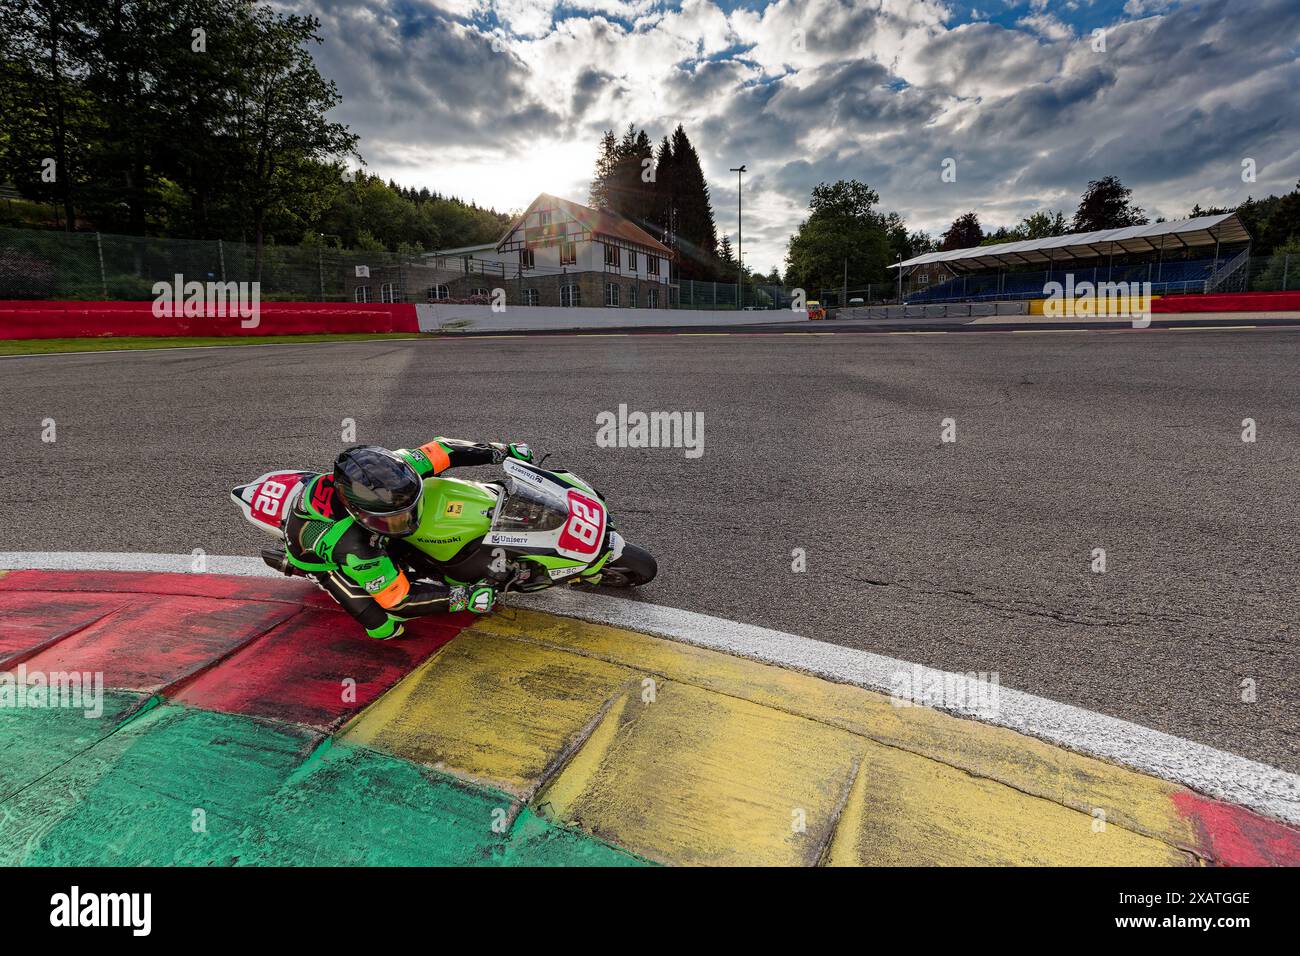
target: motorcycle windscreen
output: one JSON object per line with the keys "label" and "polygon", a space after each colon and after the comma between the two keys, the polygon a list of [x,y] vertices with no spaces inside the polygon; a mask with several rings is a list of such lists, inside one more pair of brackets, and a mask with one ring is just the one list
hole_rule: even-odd
{"label": "motorcycle windscreen", "polygon": [[508,484],[506,494],[491,527],[492,531],[525,532],[551,531],[560,528],[568,518],[568,508],[564,501],[537,488],[512,480]]}

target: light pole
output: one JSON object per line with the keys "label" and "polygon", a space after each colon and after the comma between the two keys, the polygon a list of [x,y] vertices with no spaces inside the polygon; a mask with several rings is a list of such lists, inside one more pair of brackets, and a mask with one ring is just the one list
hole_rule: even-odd
{"label": "light pole", "polygon": [[743,202],[742,193],[743,185],[742,176],[747,171],[745,163],[738,167],[729,169],[738,173],[738,237],[737,250],[738,272],[738,311],[743,309],[743,266],[742,262],[743,248]]}

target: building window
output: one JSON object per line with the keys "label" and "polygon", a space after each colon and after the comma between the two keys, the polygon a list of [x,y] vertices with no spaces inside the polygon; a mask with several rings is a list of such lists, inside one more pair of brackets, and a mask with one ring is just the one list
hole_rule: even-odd
{"label": "building window", "polygon": [[571,242],[561,243],[560,252],[560,259],[561,265],[567,265],[576,264],[576,244]]}
{"label": "building window", "polygon": [[534,261],[534,251],[531,249],[521,249],[519,252],[519,261],[521,270],[530,270],[535,268]]}
{"label": "building window", "polygon": [[920,273],[918,276],[918,285],[929,285],[929,275],[926,273]]}
{"label": "building window", "polygon": [[471,290],[471,296],[481,296],[486,297],[490,294],[486,288],[476,287]]}
{"label": "building window", "polygon": [[638,300],[636,285],[629,285],[627,299],[629,308],[636,308]]}
{"label": "building window", "polygon": [[629,270],[635,272],[637,269],[637,254],[635,251],[629,250],[628,257],[628,262]]}
{"label": "building window", "polygon": [[619,286],[615,283],[606,283],[606,290],[605,303],[607,307],[618,307],[620,295]]}
{"label": "building window", "polygon": [[399,300],[394,283],[384,283],[381,287],[381,303],[395,303]]}
{"label": "building window", "polygon": [[621,251],[619,247],[606,244],[604,257],[605,265],[617,268],[621,267]]}
{"label": "building window", "polygon": [[560,294],[561,306],[566,307],[575,307],[580,306],[580,287],[575,284],[561,286]]}
{"label": "building window", "polygon": [[535,306],[539,305],[540,297],[539,289],[534,288],[528,288],[523,291],[523,304],[529,306]]}
{"label": "building window", "polygon": [[371,301],[370,286],[357,286],[354,291],[354,301],[360,303],[368,303]]}
{"label": "building window", "polygon": [[647,291],[647,307],[651,309],[658,308],[658,288],[649,288]]}
{"label": "building window", "polygon": [[427,293],[427,297],[429,301],[435,301],[449,298],[449,288],[445,285],[428,286]]}
{"label": "building window", "polygon": [[656,276],[660,275],[660,261],[658,257],[652,255],[647,257],[647,273]]}
{"label": "building window", "polygon": [[539,220],[539,225],[543,227],[551,225],[552,219],[552,212],[548,210],[538,212]]}

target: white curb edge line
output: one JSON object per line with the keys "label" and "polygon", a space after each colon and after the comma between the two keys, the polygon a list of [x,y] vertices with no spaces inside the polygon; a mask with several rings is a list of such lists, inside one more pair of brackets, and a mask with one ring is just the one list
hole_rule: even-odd
{"label": "white curb edge line", "polygon": [[[1123,720],[1000,686],[996,714],[952,706],[942,699],[918,698],[919,703],[1023,733],[1087,755],[1107,759],[1291,823],[1300,823],[1300,775]],[[608,596],[557,588],[547,593],[507,595],[507,603],[642,632],[807,673],[836,682],[890,694],[896,690],[901,676],[921,676],[924,688],[959,687],[961,700],[979,700],[977,682],[966,675],[949,673],[878,654],[697,613]],[[200,559],[202,572],[257,577],[280,577],[256,557],[95,552],[0,552],[0,570],[93,570],[194,573]]]}

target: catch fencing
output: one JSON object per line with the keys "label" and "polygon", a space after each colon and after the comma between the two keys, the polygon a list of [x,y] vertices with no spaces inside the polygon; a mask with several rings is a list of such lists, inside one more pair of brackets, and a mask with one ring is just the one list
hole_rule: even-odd
{"label": "catch fencing", "polygon": [[[262,301],[412,304],[446,301],[487,301],[484,292],[503,287],[514,304],[527,305],[529,278],[560,275],[560,270],[533,270],[523,277],[509,264],[473,256],[430,257],[424,254],[340,249],[324,245],[295,246],[263,245],[260,263],[254,244],[219,240],[195,240],[32,229],[0,228],[0,300],[136,301],[153,299],[155,282],[173,282],[177,274],[186,281],[259,283]],[[683,279],[667,284],[653,307],[707,311],[789,309],[797,301],[793,290],[764,283],[730,283]],[[600,295],[585,295],[571,305],[597,307],[608,305]],[[621,302],[624,307],[651,305],[643,291],[641,299]],[[456,278],[474,279],[457,288]],[[608,276],[625,283],[629,275]]]}

